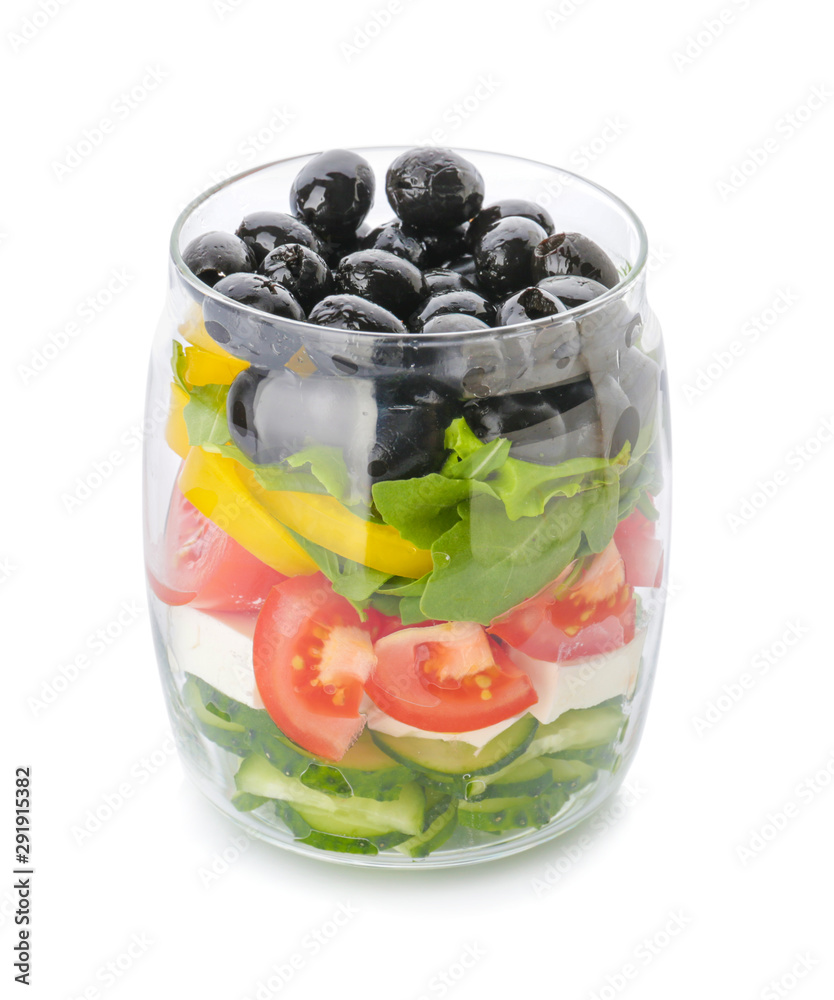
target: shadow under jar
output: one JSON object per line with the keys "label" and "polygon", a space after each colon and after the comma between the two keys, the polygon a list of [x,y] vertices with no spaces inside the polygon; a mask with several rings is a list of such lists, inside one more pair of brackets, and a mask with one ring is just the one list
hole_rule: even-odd
{"label": "shadow under jar", "polygon": [[[265,209],[291,213],[283,197],[307,157],[273,163],[228,180],[195,200],[179,217],[172,236],[169,292],[150,365],[144,479],[146,558],[156,651],[175,736],[186,771],[214,805],[254,835],[298,853],[364,866],[449,866],[501,858],[574,828],[616,790],[635,753],[646,713],[660,641],[669,517],[668,400],[661,334],[645,296],[647,242],[641,223],[618,198],[582,178],[546,165],[494,154],[463,152],[483,173],[487,205],[509,197],[536,202],[549,211],[558,233],[580,233],[602,248],[618,272],[615,285],[589,302],[519,325],[433,333],[373,333],[322,327],[233,302],[193,275],[182,259],[185,246],[206,231],[234,232],[242,218]],[[400,149],[361,150],[380,182],[365,228],[381,227],[392,217],[380,181]],[[226,349],[238,336],[257,346],[247,355]]]}

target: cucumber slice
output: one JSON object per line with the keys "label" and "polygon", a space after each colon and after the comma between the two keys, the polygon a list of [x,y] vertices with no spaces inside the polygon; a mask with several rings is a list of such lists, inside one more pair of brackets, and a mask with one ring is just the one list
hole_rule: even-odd
{"label": "cucumber slice", "polygon": [[537,797],[489,798],[473,802],[460,802],[458,809],[458,822],[463,826],[491,833],[498,833],[519,828],[536,828],[545,825],[562,807],[569,797],[569,793],[562,788],[556,788]]}
{"label": "cucumber slice", "polygon": [[310,788],[345,797],[353,795],[386,801],[396,799],[402,787],[413,779],[411,769],[393,760],[377,747],[366,730],[338,763],[310,754],[287,738],[277,727],[265,710],[253,709],[224,694],[194,675],[188,675],[182,696],[198,721],[201,731],[212,741],[238,755],[260,754],[286,776],[299,778]]}
{"label": "cucumber slice", "polygon": [[235,779],[238,791],[289,803],[312,828],[327,834],[356,838],[381,836],[395,832],[413,836],[423,831],[425,818],[426,800],[422,789],[414,782],[404,785],[397,799],[384,801],[355,796],[348,798],[337,797],[308,787],[296,778],[289,777],[274,767],[263,757],[254,754],[242,762]]}
{"label": "cucumber slice", "polygon": [[354,795],[386,801],[398,798],[402,787],[414,779],[410,769],[394,760],[380,749],[374,742],[368,730],[364,730],[357,741],[337,764],[322,762],[312,757],[309,765],[301,776],[302,782],[309,787],[337,795],[346,796]]}
{"label": "cucumber slice", "polygon": [[395,846],[395,850],[413,858],[425,857],[448,840],[457,826],[457,803],[447,797],[443,801],[448,803],[430,823],[424,832]]}
{"label": "cucumber slice", "polygon": [[265,797],[253,795],[245,792],[237,792],[232,798],[232,803],[239,811],[243,812],[252,811],[270,801]]}
{"label": "cucumber slice", "polygon": [[539,727],[526,755],[530,757],[545,754],[561,753],[568,750],[583,750],[616,743],[620,739],[626,720],[621,708],[620,699],[613,702],[607,702],[591,708],[570,710],[559,716],[554,722]]}
{"label": "cucumber slice", "polygon": [[478,749],[461,741],[451,741],[438,738],[408,737],[394,737],[373,731],[371,735],[378,746],[391,757],[438,780],[459,785],[462,778],[468,781],[471,776],[488,774],[501,769],[524,752],[532,740],[537,728],[536,720],[530,715],[526,715]]}
{"label": "cucumber slice", "polygon": [[276,814],[292,832],[296,840],[320,850],[367,855],[376,855],[379,850],[378,846],[367,838],[351,838],[327,834],[313,829],[309,825],[292,806],[285,802],[275,801],[274,805]]}
{"label": "cucumber slice", "polygon": [[597,768],[579,760],[557,758],[551,757],[540,757],[539,761],[550,769],[554,783],[571,786],[572,791],[589,783],[597,775]]}
{"label": "cucumber slice", "polygon": [[513,763],[508,767],[494,774],[472,780],[467,783],[465,796],[468,801],[475,801],[486,798],[535,797],[542,793],[554,783],[553,771],[546,758],[537,758]]}

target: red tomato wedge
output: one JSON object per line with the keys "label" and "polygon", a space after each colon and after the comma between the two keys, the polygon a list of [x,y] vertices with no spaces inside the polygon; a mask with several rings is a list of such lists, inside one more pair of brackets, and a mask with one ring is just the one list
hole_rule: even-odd
{"label": "red tomato wedge", "polygon": [[632,589],[626,582],[624,564],[613,541],[604,551],[593,558],[576,584],[566,590],[559,580],[492,623],[487,630],[502,639],[509,645],[537,659],[561,663],[618,649],[633,639],[635,626],[635,602]]}
{"label": "red tomato wedge", "polygon": [[335,594],[324,576],[319,574],[289,578],[273,587],[258,618],[254,638],[253,662],[257,687],[267,712],[282,732],[305,750],[335,761],[342,757],[362,731],[365,721],[358,711],[364,684],[374,665],[375,657],[369,630],[361,625],[357,612],[345,599]]}
{"label": "red tomato wedge", "polygon": [[263,563],[198,511],[175,486],[168,513],[162,545],[149,554],[147,571],[151,588],[158,597],[169,605],[189,604],[201,610],[221,612],[254,611],[260,608],[272,586],[284,579],[282,575]]}
{"label": "red tomato wedge", "polygon": [[397,720],[420,729],[436,732],[465,732],[490,726],[518,714],[536,702],[537,696],[528,676],[514,665],[501,647],[489,639],[481,626],[471,623],[452,622],[425,627],[407,628],[385,636],[375,643],[376,665],[366,684],[366,692],[378,707]]}
{"label": "red tomato wedge", "polygon": [[659,587],[662,581],[663,546],[661,540],[656,537],[655,523],[647,518],[636,508],[630,515],[619,524],[615,532],[614,539],[624,561],[626,581],[633,586],[642,587]]}

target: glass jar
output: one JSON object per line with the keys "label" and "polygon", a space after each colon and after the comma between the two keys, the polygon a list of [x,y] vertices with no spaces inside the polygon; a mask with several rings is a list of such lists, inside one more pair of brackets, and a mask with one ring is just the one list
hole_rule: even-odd
{"label": "glass jar", "polygon": [[[573,828],[616,790],[634,756],[646,713],[661,633],[669,508],[669,459],[667,386],[660,330],[646,300],[646,237],[641,223],[619,199],[586,180],[550,166],[495,154],[464,152],[484,175],[487,205],[503,197],[535,200],[552,214],[558,230],[581,233],[602,247],[617,269],[617,284],[584,305],[515,326],[458,333],[383,334],[334,329],[272,316],[226,298],[194,277],[181,254],[191,239],[210,230],[234,232],[244,215],[263,208],[289,212],[285,193],[307,157],[275,162],[232,178],[201,195],[183,211],[172,233],[169,295],[152,353],[147,408],[153,429],[145,450],[145,540],[153,631],[167,703],[184,768],[213,803],[252,834],[299,853],[366,866],[444,866],[477,862],[523,850]],[[399,149],[362,150],[380,181]],[[242,336],[262,346],[256,361],[224,349]],[[377,226],[392,216],[380,191],[366,222]]]}

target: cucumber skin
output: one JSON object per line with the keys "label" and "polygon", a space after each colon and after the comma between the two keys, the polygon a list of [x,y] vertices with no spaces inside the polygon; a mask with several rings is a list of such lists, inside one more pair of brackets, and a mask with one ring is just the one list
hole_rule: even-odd
{"label": "cucumber skin", "polygon": [[[414,779],[411,769],[392,760],[390,767],[369,771],[343,767],[308,753],[284,736],[264,710],[253,709],[223,694],[198,677],[188,674],[184,691],[184,698],[201,732],[213,742],[240,757],[256,754],[264,757],[287,777],[299,778],[307,787],[343,797],[353,795],[385,801],[398,799],[402,786]],[[218,726],[208,721],[212,714],[205,706],[210,703],[230,717],[230,724],[218,718]],[[201,703],[195,705],[192,699],[198,697]]]}

